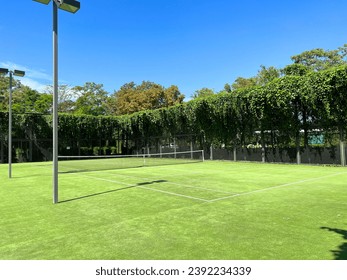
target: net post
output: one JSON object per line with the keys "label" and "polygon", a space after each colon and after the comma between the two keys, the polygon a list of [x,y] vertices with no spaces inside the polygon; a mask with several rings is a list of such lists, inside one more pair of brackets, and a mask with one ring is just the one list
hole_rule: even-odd
{"label": "net post", "polygon": [[205,161],[204,156],[204,150],[201,150],[202,154],[202,161],[204,162]]}
{"label": "net post", "polygon": [[174,158],[178,157],[176,155],[177,150],[176,152],[176,138],[173,139],[174,145]]}

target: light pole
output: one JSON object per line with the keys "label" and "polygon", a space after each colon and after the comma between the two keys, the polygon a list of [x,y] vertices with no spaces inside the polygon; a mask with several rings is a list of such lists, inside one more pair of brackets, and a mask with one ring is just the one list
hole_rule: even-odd
{"label": "light pole", "polygon": [[[58,108],[58,46],[58,8],[72,13],[76,13],[80,8],[80,2],[73,0],[53,0],[53,202],[54,204],[58,203]],[[51,0],[32,0],[44,4],[49,4]]]}
{"label": "light pole", "polygon": [[0,68],[0,74],[5,74],[9,73],[10,77],[9,88],[9,112],[8,139],[8,165],[9,163],[8,176],[10,178],[12,178],[12,79],[13,75],[22,77],[25,75],[25,71],[17,70],[11,71],[8,69],[4,68]]}
{"label": "light pole", "polygon": [[[0,139],[0,162],[3,163],[3,148],[1,138]],[[2,102],[5,98],[4,96],[0,95],[0,102]],[[1,130],[1,125],[0,127],[0,132]]]}

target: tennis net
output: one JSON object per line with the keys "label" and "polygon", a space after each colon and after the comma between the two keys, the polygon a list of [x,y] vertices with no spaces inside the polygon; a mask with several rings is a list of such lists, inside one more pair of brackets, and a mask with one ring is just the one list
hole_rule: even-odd
{"label": "tennis net", "polygon": [[204,150],[195,150],[197,151],[192,151],[169,153],[147,154],[126,155],[94,156],[58,156],[59,164],[59,173],[89,172],[90,171],[107,170],[127,168],[132,168],[148,166],[158,166],[165,165],[195,163],[204,161]]}

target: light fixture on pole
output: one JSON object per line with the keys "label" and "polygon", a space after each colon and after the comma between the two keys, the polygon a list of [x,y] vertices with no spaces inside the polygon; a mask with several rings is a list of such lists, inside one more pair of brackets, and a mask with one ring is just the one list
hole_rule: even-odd
{"label": "light fixture on pole", "polygon": [[[58,8],[72,13],[76,13],[80,8],[80,2],[73,0],[53,0],[53,202],[54,204],[58,203]],[[51,0],[32,0],[44,4],[49,4]]]}
{"label": "light fixture on pole", "polygon": [[[80,8],[80,2],[73,0],[53,0],[53,2],[55,2],[59,9],[61,9],[72,13],[76,13]],[[51,0],[32,0],[43,4],[49,4]]]}
{"label": "light fixture on pole", "polygon": [[8,69],[4,68],[0,68],[0,74],[6,74],[10,71]]}
{"label": "light fixture on pole", "polygon": [[9,91],[9,113],[8,140],[8,162],[9,166],[8,173],[9,178],[12,178],[12,75],[22,77],[25,75],[25,71],[17,70],[11,71],[8,69],[4,68],[0,68],[0,74],[5,74],[9,73],[10,74]]}

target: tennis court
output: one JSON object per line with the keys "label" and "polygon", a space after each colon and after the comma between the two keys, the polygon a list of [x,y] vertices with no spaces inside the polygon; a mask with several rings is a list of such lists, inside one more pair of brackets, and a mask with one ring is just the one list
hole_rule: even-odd
{"label": "tennis court", "polygon": [[169,163],[130,167],[108,168],[100,161],[72,160],[60,163],[62,169],[59,175],[59,204],[52,205],[52,179],[51,163],[13,164],[13,180],[6,177],[7,165],[0,165],[1,182],[0,193],[2,200],[0,211],[2,217],[0,231],[2,238],[0,242],[0,259],[346,259],[346,253],[347,209],[347,169],[340,167],[334,167],[227,162],[223,161],[202,161],[197,157],[191,157],[195,160]]}

